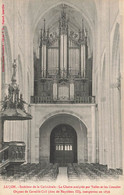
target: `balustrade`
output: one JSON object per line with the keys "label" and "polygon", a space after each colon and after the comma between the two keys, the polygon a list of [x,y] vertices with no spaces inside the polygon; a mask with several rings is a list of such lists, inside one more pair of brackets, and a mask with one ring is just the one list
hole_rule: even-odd
{"label": "balustrade", "polygon": [[7,166],[11,163],[11,164],[14,163],[20,163],[20,164],[25,162],[25,143],[23,142],[15,142],[11,141],[13,142],[5,142],[4,145],[3,149],[0,152],[0,172],[1,172],[3,168]]}
{"label": "balustrade", "polygon": [[10,142],[9,145],[9,154],[8,152],[10,162],[23,161],[25,161],[25,146],[24,142]]}
{"label": "balustrade", "polygon": [[3,148],[0,152],[0,164],[6,162],[4,161],[8,160],[8,158],[9,146],[7,146]]}
{"label": "balustrade", "polygon": [[[86,104],[94,104],[95,102],[95,96],[75,96],[73,101],[71,100],[63,101],[65,103],[72,103],[79,104],[77,103]],[[39,96],[41,97],[35,96],[31,96],[31,103],[37,104],[52,103],[59,103],[61,102],[62,104],[62,101],[57,101],[57,99],[55,102],[51,96]]]}
{"label": "balustrade", "polygon": [[72,77],[80,77],[78,78],[82,77],[82,78],[84,77],[80,75],[80,71],[77,69],[75,69],[69,68],[68,73],[67,75],[67,70],[60,70],[57,68],[55,69],[50,69],[47,71],[47,75],[48,77],[58,75],[60,72],[60,75],[63,75],[60,77],[65,77],[63,78],[71,76]]}

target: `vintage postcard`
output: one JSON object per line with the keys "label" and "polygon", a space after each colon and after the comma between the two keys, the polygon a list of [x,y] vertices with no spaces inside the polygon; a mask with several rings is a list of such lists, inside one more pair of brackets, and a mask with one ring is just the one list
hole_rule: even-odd
{"label": "vintage postcard", "polygon": [[124,84],[123,80],[124,76],[123,56],[124,50],[124,0],[14,0],[0,0],[0,39],[1,43],[0,56],[1,61],[0,66],[0,195],[10,195],[23,194],[31,195],[41,194],[48,195],[69,194],[98,195],[96,194],[124,195],[124,163],[123,159],[124,149],[123,114]]}

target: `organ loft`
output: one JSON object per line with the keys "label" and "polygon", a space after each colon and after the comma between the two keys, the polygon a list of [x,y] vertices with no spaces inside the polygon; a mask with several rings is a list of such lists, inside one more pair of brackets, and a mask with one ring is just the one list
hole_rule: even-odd
{"label": "organ loft", "polygon": [[34,94],[31,98],[32,103],[43,103],[47,102],[62,103],[62,102],[67,103],[79,102],[86,103],[94,103],[95,99],[92,96],[92,63],[91,59],[88,59],[88,33],[86,29],[82,19],[82,29],[74,29],[69,20],[64,9],[64,7],[56,25],[53,29],[50,28],[46,29],[46,22],[44,18],[44,27],[41,31],[39,39],[39,59],[34,54]]}

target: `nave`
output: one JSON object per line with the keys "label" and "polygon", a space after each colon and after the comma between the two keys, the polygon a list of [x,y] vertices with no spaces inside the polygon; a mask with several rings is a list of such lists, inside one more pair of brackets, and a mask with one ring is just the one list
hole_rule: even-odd
{"label": "nave", "polygon": [[[60,181],[63,172],[66,180],[70,181],[68,182],[79,181],[91,180],[110,179],[119,179],[119,176],[123,174],[121,169],[108,169],[107,165],[103,165],[96,163],[90,163],[92,164],[86,163],[82,163],[78,164],[76,163],[70,164],[72,163],[67,164],[67,167],[59,167],[59,165],[57,163],[53,164],[52,163],[46,164],[38,164],[32,163],[34,164],[27,163],[29,164],[25,164],[21,165],[19,169],[15,170],[13,174],[4,170],[0,177],[1,180],[12,181],[16,180],[19,181],[25,182],[26,181],[46,181],[44,182],[51,181]],[[67,172],[65,176],[65,171]]]}

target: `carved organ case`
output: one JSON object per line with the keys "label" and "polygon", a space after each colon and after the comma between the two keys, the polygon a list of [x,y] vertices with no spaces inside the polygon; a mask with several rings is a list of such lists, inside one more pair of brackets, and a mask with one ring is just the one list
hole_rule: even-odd
{"label": "carved organ case", "polygon": [[92,81],[91,74],[89,77],[88,70],[89,69],[88,58],[87,32],[85,28],[82,19],[82,29],[77,29],[76,33],[71,26],[64,10],[61,12],[61,16],[58,22],[58,26],[55,31],[50,31],[50,29],[46,30],[45,21],[44,22],[44,29],[41,30],[40,40],[39,53],[39,60],[34,55],[34,96],[43,98],[47,97],[56,102],[74,101],[78,97],[87,97],[91,95],[91,79]]}

